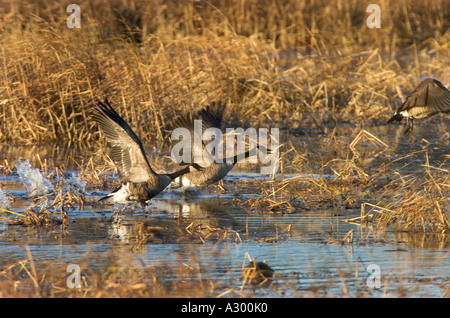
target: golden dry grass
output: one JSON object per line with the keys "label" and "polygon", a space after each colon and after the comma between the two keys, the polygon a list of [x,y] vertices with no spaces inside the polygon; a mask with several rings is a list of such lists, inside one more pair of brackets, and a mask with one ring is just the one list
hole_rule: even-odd
{"label": "golden dry grass", "polygon": [[92,105],[107,96],[143,140],[158,147],[168,140],[168,130],[174,115],[202,106],[209,101],[220,98],[229,101],[229,121],[238,120],[255,126],[261,124],[282,127],[313,126],[329,132],[337,122],[382,122],[403,99],[403,92],[410,91],[418,82],[420,76],[434,76],[446,82],[449,66],[449,22],[450,9],[445,0],[381,2],[382,24],[381,29],[368,29],[365,22],[367,3],[356,1],[237,1],[115,1],[81,1],[82,25],[80,29],[69,29],[66,25],[68,1],[2,1],[0,16],[1,43],[0,58],[2,69],[0,77],[0,141],[18,144],[54,143],[85,145],[98,140],[98,130],[89,117]]}
{"label": "golden dry grass", "polygon": [[[281,166],[280,174],[275,178],[256,181],[260,194],[237,203],[249,213],[269,213],[286,214],[321,209],[360,209],[362,215],[346,220],[361,226],[372,226],[382,233],[389,231],[433,233],[444,233],[447,237],[450,232],[450,185],[448,156],[437,156],[431,164],[428,153],[435,147],[448,147],[447,143],[441,144],[437,139],[428,151],[428,145],[419,151],[406,153],[396,157],[392,156],[390,147],[371,133],[363,129],[358,133],[352,132],[354,139],[344,138],[324,140],[323,149],[317,147],[305,158],[302,148],[296,148],[289,144],[281,155],[281,160],[286,162],[286,156],[291,164],[286,167],[292,173],[284,175],[285,166]],[[310,168],[313,164],[318,168]]]}
{"label": "golden dry grass", "polygon": [[[366,27],[368,1],[286,0],[282,1],[254,0],[204,1],[122,0],[78,1],[82,11],[82,29],[68,29],[66,8],[72,1],[0,1],[0,142],[15,145],[55,144],[82,147],[103,144],[98,129],[90,118],[91,109],[98,99],[107,98],[147,145],[163,151],[168,147],[172,119],[183,112],[190,112],[213,100],[223,99],[228,102],[227,123],[316,131],[323,134],[323,150],[294,146],[288,140],[281,150],[281,177],[259,183],[260,196],[236,203],[251,213],[291,213],[320,208],[361,208],[361,216],[351,220],[365,229],[373,228],[382,233],[389,229],[406,234],[416,232],[437,234],[443,243],[448,242],[449,222],[449,184],[447,162],[429,164],[424,151],[424,164],[413,172],[391,171],[392,158],[385,159],[370,173],[367,166],[385,151],[386,146],[365,128],[385,122],[423,76],[433,76],[449,86],[450,64],[450,7],[447,0],[425,0],[379,1],[382,21],[380,30]],[[182,263],[169,268],[159,264],[127,270],[119,269],[102,273],[93,271],[85,273],[82,289],[67,289],[65,265],[41,264],[37,272],[30,252],[28,258],[12,263],[3,262],[0,274],[0,296],[13,297],[198,297],[209,297],[231,282],[206,280],[200,274],[208,268]],[[48,201],[46,208],[29,208],[19,224],[46,226],[67,225],[66,209],[82,209],[83,197],[60,192],[65,169],[74,165],[89,189],[110,188],[117,184],[110,159],[99,152],[87,161],[66,159],[65,163],[54,167],[33,156],[34,164],[47,176],[52,175],[58,184],[55,196],[43,198]],[[237,242],[244,238],[242,233],[205,224],[191,223],[180,230],[187,240],[203,243],[207,240]],[[154,238],[156,229],[144,226],[135,238],[134,248],[139,249]],[[354,232],[348,232],[345,236],[334,240],[340,244],[352,244]],[[3,174],[9,174],[14,165],[5,161],[0,167]],[[345,134],[337,129],[341,124],[351,128]],[[296,172],[296,177],[284,178],[284,171]],[[243,297],[239,290],[229,289],[227,293]],[[91,261],[88,252],[79,262]],[[283,239],[278,234],[263,241]],[[317,164],[317,170],[307,169],[311,163]],[[169,276],[180,278],[169,282],[164,279]],[[98,166],[98,156],[107,166]],[[368,154],[361,147],[370,144]],[[416,242],[423,248],[427,242]]]}

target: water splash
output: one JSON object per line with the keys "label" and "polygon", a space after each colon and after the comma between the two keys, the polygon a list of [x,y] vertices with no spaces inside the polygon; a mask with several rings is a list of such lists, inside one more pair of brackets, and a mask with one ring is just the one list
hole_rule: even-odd
{"label": "water splash", "polygon": [[11,209],[11,208],[8,197],[4,191],[0,189],[0,208],[5,209]]}
{"label": "water splash", "polygon": [[80,180],[80,176],[76,174],[71,174],[70,178],[65,179],[62,188],[62,192],[64,193],[68,192],[72,193],[76,195],[86,194],[85,188],[87,183],[86,181],[82,181]]}
{"label": "water splash", "polygon": [[44,178],[41,172],[36,168],[32,169],[28,159],[21,163],[21,158],[15,161],[16,169],[21,181],[25,186],[29,195],[32,196],[41,196],[49,193],[54,191],[54,187],[48,179]]}

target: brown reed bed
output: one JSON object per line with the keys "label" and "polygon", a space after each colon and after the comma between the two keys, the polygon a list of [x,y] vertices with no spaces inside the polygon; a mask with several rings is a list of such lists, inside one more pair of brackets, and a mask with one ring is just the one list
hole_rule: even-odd
{"label": "brown reed bed", "polygon": [[4,124],[0,128],[0,142],[32,144],[50,142],[84,146],[98,141],[99,133],[90,119],[90,110],[97,99],[109,98],[142,139],[158,147],[167,142],[172,120],[177,114],[200,107],[212,100],[224,99],[229,102],[229,120],[254,125],[284,126],[288,122],[291,128],[308,125],[329,133],[338,122],[384,122],[392,112],[391,100],[395,107],[402,101],[405,91],[410,91],[418,82],[419,76],[434,76],[446,82],[448,71],[449,9],[444,0],[406,1],[399,3],[381,2],[383,26],[379,29],[368,29],[365,23],[367,5],[357,1],[243,1],[138,1],[81,1],[82,26],[79,30],[66,28],[66,4],[55,1],[3,1],[0,24],[2,49],[0,55],[3,70],[0,76],[0,118]]}
{"label": "brown reed bed", "polygon": [[[80,210],[87,204],[82,194],[61,191],[68,170],[76,170],[88,189],[110,189],[117,185],[111,160],[100,147],[104,142],[90,117],[91,108],[98,99],[109,98],[117,110],[155,154],[152,164],[161,170],[165,168],[172,120],[181,113],[189,112],[217,99],[227,100],[229,106],[225,120],[227,125],[281,127],[301,133],[308,131],[323,134],[323,147],[295,146],[288,140],[280,151],[281,177],[258,183],[259,196],[234,202],[251,213],[301,213],[306,210],[345,208],[360,212],[360,216],[346,221],[356,223],[361,231],[393,231],[398,235],[424,234],[423,239],[410,243],[421,247],[428,246],[431,232],[445,247],[449,231],[449,198],[448,158],[439,164],[427,162],[427,155],[415,172],[391,169],[399,159],[390,157],[387,145],[371,133],[370,126],[384,123],[423,76],[435,77],[448,84],[450,49],[450,8],[445,0],[406,1],[396,2],[380,1],[382,24],[381,29],[368,29],[365,23],[367,3],[359,1],[253,1],[173,1],[151,0],[78,1],[82,11],[82,29],[67,29],[66,1],[0,1],[0,142],[12,145],[54,144],[75,147],[76,151],[89,151],[87,160],[64,155],[63,162],[53,163],[34,155],[42,150],[33,148],[29,157],[44,175],[55,182],[56,193],[42,198],[15,223],[29,227],[66,226],[69,211]],[[41,263],[37,269],[29,252],[27,259],[0,265],[0,295],[8,297],[166,297],[176,295],[180,297],[245,296],[242,289],[232,288],[229,280],[214,281],[201,276],[208,266],[182,260],[170,267],[161,263],[127,270],[119,267],[105,272],[91,270],[84,273],[81,289],[67,289],[66,264]],[[145,249],[147,243],[164,242],[164,235],[180,234],[183,240],[202,244],[207,241],[240,243],[253,236],[205,223],[178,224],[170,233],[144,223],[132,238],[134,250]],[[265,243],[278,242],[292,234],[289,228],[260,239]],[[357,232],[351,232],[328,240],[333,243],[351,245]],[[7,176],[14,168],[14,162],[5,161],[0,164],[0,173]],[[440,145],[448,147],[448,134],[445,130]],[[89,262],[96,257],[87,253],[81,261]],[[295,173],[295,177],[285,177],[284,172]],[[286,290],[272,283],[271,288]],[[418,155],[410,152],[402,158]]]}
{"label": "brown reed bed", "polygon": [[397,175],[397,179],[392,181],[388,187],[384,188],[380,196],[380,201],[375,204],[362,203],[361,208],[361,216],[352,220],[353,221],[357,220],[361,224],[373,224],[377,229],[384,230],[390,228],[395,231],[412,232],[425,232],[444,233],[448,235],[450,228],[450,218],[448,214],[449,204],[449,181],[448,170],[441,167],[436,167],[425,164],[422,171],[408,176]]}
{"label": "brown reed bed", "polygon": [[[306,162],[305,165],[296,165],[297,172],[285,177],[283,171],[274,179],[257,181],[260,195],[236,203],[251,213],[301,213],[305,211],[321,209],[338,209],[359,210],[361,215],[345,220],[363,226],[372,226],[381,232],[388,231],[438,233],[448,234],[450,230],[449,202],[449,181],[448,158],[444,156],[439,162],[430,163],[427,149],[405,154],[394,159],[389,151],[389,146],[368,131],[362,129],[353,140],[345,142],[345,139],[336,139],[323,145],[327,150],[316,149],[318,157],[305,159],[301,149],[293,148],[291,144],[285,145],[285,151],[281,152],[280,160],[288,160],[292,162]],[[417,166],[412,170],[407,162],[405,166],[397,165],[401,162],[415,161]],[[319,168],[305,168],[313,162]],[[324,155],[328,151],[333,159]]]}

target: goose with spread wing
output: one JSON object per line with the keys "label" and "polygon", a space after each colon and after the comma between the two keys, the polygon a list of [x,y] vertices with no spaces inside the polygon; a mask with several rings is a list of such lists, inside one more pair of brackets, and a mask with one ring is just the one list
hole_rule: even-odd
{"label": "goose with spread wing", "polygon": [[397,110],[393,116],[389,119],[387,123],[398,122],[405,118],[407,119],[407,126],[403,134],[407,134],[411,132],[413,128],[413,119],[422,119],[430,117],[440,112],[443,113],[450,113],[450,91],[441,83],[437,79],[429,78],[420,83],[414,91],[408,96],[406,100]]}
{"label": "goose with spread wing", "polygon": [[[170,186],[172,188],[181,188],[185,190],[210,185],[218,182],[224,178],[233,168],[240,159],[247,158],[257,149],[253,149],[237,155],[231,158],[224,158],[221,163],[214,160],[205,160],[204,157],[202,162],[197,162],[203,170],[198,169],[182,175],[173,181]],[[191,139],[194,134],[195,120],[201,120],[202,126],[202,133],[211,128],[221,129],[222,121],[226,103],[222,101],[212,102],[212,103],[194,114],[190,113],[184,115],[177,118],[175,122],[175,128],[185,128],[190,132]],[[197,143],[192,139],[191,155],[197,151],[205,154],[204,150],[206,146],[204,142]],[[193,155],[190,162],[194,162]],[[194,149],[200,146],[200,149]],[[257,145],[256,148],[262,147]],[[266,151],[271,152],[267,148]],[[180,163],[182,165],[187,163]]]}
{"label": "goose with spread wing", "polygon": [[122,204],[135,203],[140,203],[144,208],[147,204],[147,201],[163,191],[173,180],[193,170],[197,169],[203,170],[198,164],[191,164],[180,170],[173,173],[162,174],[158,174],[151,168],[141,141],[123,118],[114,110],[107,99],[106,99],[104,103],[99,102],[95,109],[93,117],[103,132],[110,150],[111,156],[116,166],[121,185],[111,193],[100,199]]}

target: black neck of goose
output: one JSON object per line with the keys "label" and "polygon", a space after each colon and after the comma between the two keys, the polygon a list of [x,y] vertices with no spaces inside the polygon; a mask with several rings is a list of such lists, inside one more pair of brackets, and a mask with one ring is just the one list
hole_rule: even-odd
{"label": "black neck of goose", "polygon": [[186,167],[177,171],[173,173],[165,174],[172,180],[173,180],[182,175],[190,172],[190,168],[191,167],[187,166]]}

